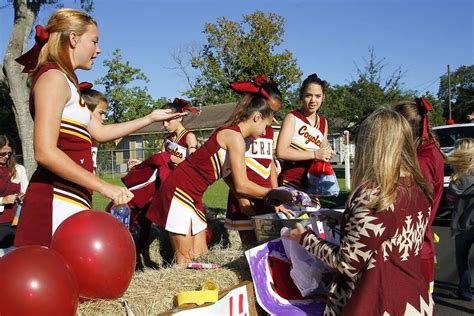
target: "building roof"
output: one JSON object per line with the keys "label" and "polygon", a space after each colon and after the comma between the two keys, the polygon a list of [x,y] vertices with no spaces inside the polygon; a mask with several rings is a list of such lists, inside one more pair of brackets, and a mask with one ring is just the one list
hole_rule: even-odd
{"label": "building roof", "polygon": [[[183,120],[183,124],[186,128],[190,130],[213,129],[223,125],[231,115],[237,104],[238,103],[229,103],[212,105],[204,106],[200,114],[189,113]],[[164,125],[160,122],[156,122],[137,131],[130,135],[157,133],[165,132]]]}

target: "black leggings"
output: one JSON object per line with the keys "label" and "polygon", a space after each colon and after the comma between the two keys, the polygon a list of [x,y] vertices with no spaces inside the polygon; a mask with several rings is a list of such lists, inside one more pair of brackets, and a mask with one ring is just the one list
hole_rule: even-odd
{"label": "black leggings", "polygon": [[13,246],[16,231],[16,227],[12,227],[11,222],[9,223],[0,223],[0,248],[7,248]]}

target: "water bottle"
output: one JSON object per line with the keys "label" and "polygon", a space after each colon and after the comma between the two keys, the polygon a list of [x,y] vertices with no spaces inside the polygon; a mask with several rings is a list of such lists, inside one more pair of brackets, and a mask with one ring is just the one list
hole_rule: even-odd
{"label": "water bottle", "polygon": [[130,222],[130,209],[127,204],[121,204],[119,205],[114,205],[111,209],[111,215],[112,215],[120,221],[128,228],[129,228]]}

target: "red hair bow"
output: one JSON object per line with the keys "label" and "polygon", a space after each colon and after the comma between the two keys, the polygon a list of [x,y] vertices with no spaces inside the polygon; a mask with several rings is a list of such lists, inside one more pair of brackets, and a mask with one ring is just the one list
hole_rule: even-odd
{"label": "red hair bow", "polygon": [[35,28],[36,32],[35,39],[35,43],[33,47],[28,51],[24,54],[16,59],[15,60],[20,64],[24,66],[23,73],[31,73],[35,69],[38,62],[39,55],[42,48],[45,45],[49,38],[49,33],[42,25],[37,25]]}
{"label": "red hair bow", "polygon": [[93,87],[93,84],[89,82],[81,82],[79,85],[79,90],[81,91],[85,90],[90,89]]}
{"label": "red hair bow", "polygon": [[429,138],[428,131],[428,122],[427,113],[433,110],[431,105],[425,98],[421,97],[422,98],[416,98],[415,100],[418,106],[422,108],[423,116],[423,125],[422,138],[427,139]]}
{"label": "red hair bow", "polygon": [[198,113],[200,112],[198,108],[192,107],[189,106],[190,102],[186,100],[178,98],[175,98],[173,102],[173,104],[180,106],[183,113],[187,111],[191,112],[192,113]]}
{"label": "red hair bow", "polygon": [[263,97],[268,100],[270,96],[266,90],[264,89],[262,85],[268,82],[268,80],[266,76],[262,73],[252,82],[246,81],[234,82],[230,84],[230,88],[236,92],[240,94],[248,94],[246,93],[255,94],[259,94]]}

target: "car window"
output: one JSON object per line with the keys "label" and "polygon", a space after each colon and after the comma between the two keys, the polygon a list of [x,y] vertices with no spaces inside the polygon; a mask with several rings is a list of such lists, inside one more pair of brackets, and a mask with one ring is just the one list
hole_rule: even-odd
{"label": "car window", "polygon": [[437,137],[441,147],[453,147],[456,140],[460,138],[465,138],[467,137],[474,138],[474,128],[471,126],[464,126],[460,127],[456,127],[439,129],[433,130]]}

